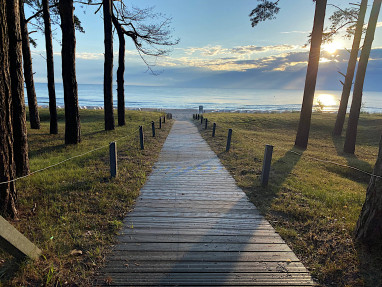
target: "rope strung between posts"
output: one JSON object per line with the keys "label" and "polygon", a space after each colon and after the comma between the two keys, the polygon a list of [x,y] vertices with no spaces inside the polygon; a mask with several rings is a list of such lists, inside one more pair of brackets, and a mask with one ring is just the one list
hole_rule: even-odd
{"label": "rope strung between posts", "polygon": [[[109,145],[105,145],[100,147],[99,147],[81,154],[68,158],[57,163],[43,168],[32,172],[24,176],[19,177],[8,181],[0,182],[0,185],[7,184],[14,182],[19,180],[33,175],[62,164],[73,159],[80,157],[99,150],[105,148],[109,147]],[[139,128],[135,130],[130,134],[126,136],[118,138],[117,140],[114,140],[114,142],[117,142],[123,139],[130,138],[136,135],[134,134],[139,131]],[[151,125],[151,121],[150,123],[145,125],[146,126]]]}
{"label": "rope strung between posts", "polygon": [[[327,163],[343,167],[347,168],[366,174],[366,175],[381,179],[382,179],[382,176],[373,174],[373,173],[368,172],[352,166],[344,164],[341,164],[333,161],[321,159],[303,154],[304,153],[299,153],[295,151],[286,149],[281,147],[277,147],[277,148],[297,155],[306,157],[313,160],[325,163]],[[241,136],[253,142],[255,141],[254,139],[246,135],[241,134]]]}

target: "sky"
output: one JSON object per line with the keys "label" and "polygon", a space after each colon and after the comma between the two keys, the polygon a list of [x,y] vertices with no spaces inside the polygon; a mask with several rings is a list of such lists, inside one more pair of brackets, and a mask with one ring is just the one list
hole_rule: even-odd
{"label": "sky", "polygon": [[[173,36],[180,39],[179,44],[174,47],[168,56],[148,61],[157,65],[153,68],[159,75],[152,75],[137,53],[129,38],[127,38],[125,83],[129,85],[227,88],[290,89],[303,90],[309,50],[309,47],[304,47],[312,29],[315,6],[312,0],[281,0],[279,13],[276,19],[261,23],[252,29],[248,15],[258,2],[254,0],[130,0],[131,5],[141,8],[154,7],[154,11],[164,14],[172,19]],[[76,6],[75,12],[81,21],[86,33],[76,32],[77,45],[76,56],[77,80],[79,84],[102,84],[103,80],[104,45],[102,16],[100,12],[93,14],[97,8]],[[324,45],[322,50],[317,85],[318,90],[340,90],[342,77],[338,72],[346,73],[349,54],[345,49],[351,49],[351,41],[338,36],[331,45]],[[382,75],[382,22],[378,24],[365,82],[365,90],[382,91],[382,87],[378,83]],[[37,41],[37,48],[32,48],[35,77],[35,82],[46,82],[45,46],[42,33],[31,34]],[[61,76],[60,41],[61,37],[59,26],[54,26],[55,77],[57,82],[62,82]],[[114,40],[114,70],[117,70],[118,38],[115,33]],[[333,0],[328,2],[346,8],[349,2],[343,0]],[[325,27],[329,25],[328,18],[335,9],[328,5]]]}

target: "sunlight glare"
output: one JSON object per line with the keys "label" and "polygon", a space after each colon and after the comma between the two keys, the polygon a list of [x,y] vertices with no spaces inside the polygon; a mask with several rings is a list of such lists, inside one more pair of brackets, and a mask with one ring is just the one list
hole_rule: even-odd
{"label": "sunlight glare", "polygon": [[338,105],[336,98],[333,95],[329,94],[320,94],[315,98],[314,103],[314,105],[323,111],[329,111],[331,110],[330,106],[331,107]]}
{"label": "sunlight glare", "polygon": [[331,54],[334,54],[337,50],[342,48],[341,45],[342,47],[341,43],[337,42],[329,42],[331,43],[327,43],[323,45],[323,50]]}

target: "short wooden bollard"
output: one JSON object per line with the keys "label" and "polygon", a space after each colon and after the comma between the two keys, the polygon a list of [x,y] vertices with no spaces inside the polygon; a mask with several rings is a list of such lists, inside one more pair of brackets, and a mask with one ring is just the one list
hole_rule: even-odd
{"label": "short wooden bollard", "polygon": [[166,120],[166,116],[163,116],[163,124],[165,124]]}
{"label": "short wooden bollard", "polygon": [[110,171],[111,177],[116,177],[117,175],[117,149],[116,142],[111,142],[109,146],[110,162]]}
{"label": "short wooden bollard", "polygon": [[200,120],[202,126],[203,123],[203,115],[201,115]]}
{"label": "short wooden bollard", "polygon": [[162,119],[160,116],[159,121],[159,129],[161,129],[162,125]]}
{"label": "short wooden bollard", "polygon": [[205,130],[207,130],[208,124],[208,120],[206,117],[205,122]]}
{"label": "short wooden bollard", "polygon": [[213,123],[212,137],[215,137],[216,127],[216,123]]}
{"label": "short wooden bollard", "polygon": [[200,120],[200,114],[197,115],[197,120]]}
{"label": "short wooden bollard", "polygon": [[140,125],[139,130],[140,145],[140,149],[143,150],[144,150],[144,140],[143,131],[143,127],[141,126]]}
{"label": "short wooden bollard", "polygon": [[273,146],[271,145],[266,145],[265,148],[263,164],[261,179],[261,183],[263,186],[267,186],[268,184],[269,176],[271,165],[272,156],[273,150]]}
{"label": "short wooden bollard", "polygon": [[230,149],[231,143],[232,133],[232,129],[229,129],[228,132],[227,143],[226,147],[226,151],[227,153]]}
{"label": "short wooden bollard", "polygon": [[151,122],[152,130],[152,137],[155,137],[155,125],[154,121]]}

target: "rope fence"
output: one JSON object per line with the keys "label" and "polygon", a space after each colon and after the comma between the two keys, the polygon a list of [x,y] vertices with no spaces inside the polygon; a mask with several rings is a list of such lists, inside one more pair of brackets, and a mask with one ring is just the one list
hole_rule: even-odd
{"label": "rope fence", "polygon": [[[334,165],[342,167],[351,169],[369,176],[377,178],[382,179],[382,176],[371,173],[353,166],[348,165],[329,160],[317,158],[312,156],[306,155],[293,150],[289,150],[281,147],[277,147],[278,150],[282,150],[302,157],[303,156],[309,159],[320,162]],[[265,149],[261,179],[263,185],[267,185],[269,176],[270,168],[270,163],[272,158],[272,154],[274,146],[270,145],[265,145]],[[203,129],[203,118],[205,122],[204,130],[207,130],[207,123],[208,119],[198,114],[194,114],[193,118],[196,122],[201,124],[201,128]],[[232,129],[229,129],[227,139],[226,151],[227,153],[230,149],[232,138]],[[213,123],[212,137],[215,137],[217,127],[216,123]],[[254,139],[248,136],[241,134],[241,136],[253,142],[254,142]]]}
{"label": "rope fence", "polygon": [[[12,183],[25,178],[29,177],[33,175],[44,171],[63,164],[76,158],[82,157],[86,155],[97,151],[109,147],[109,151],[111,146],[111,145],[121,141],[132,138],[137,136],[138,132],[142,131],[142,134],[139,134],[140,144],[142,150],[143,142],[143,127],[147,127],[150,126],[153,130],[153,134],[155,134],[155,126],[152,124],[155,122],[150,121],[150,122],[134,130],[130,133],[128,135],[124,136],[110,142],[110,144],[95,148],[89,151],[68,158],[59,162],[32,172],[24,176],[12,179],[8,181],[0,182],[0,185]],[[116,160],[115,163],[111,159],[111,176],[115,178],[117,171],[112,169],[116,168]],[[168,113],[163,118],[172,119],[172,114]],[[162,126],[162,117],[159,118],[160,127]],[[165,119],[164,121],[163,123],[165,123]],[[116,148],[115,151],[116,153]],[[110,154],[111,156],[111,151]]]}

